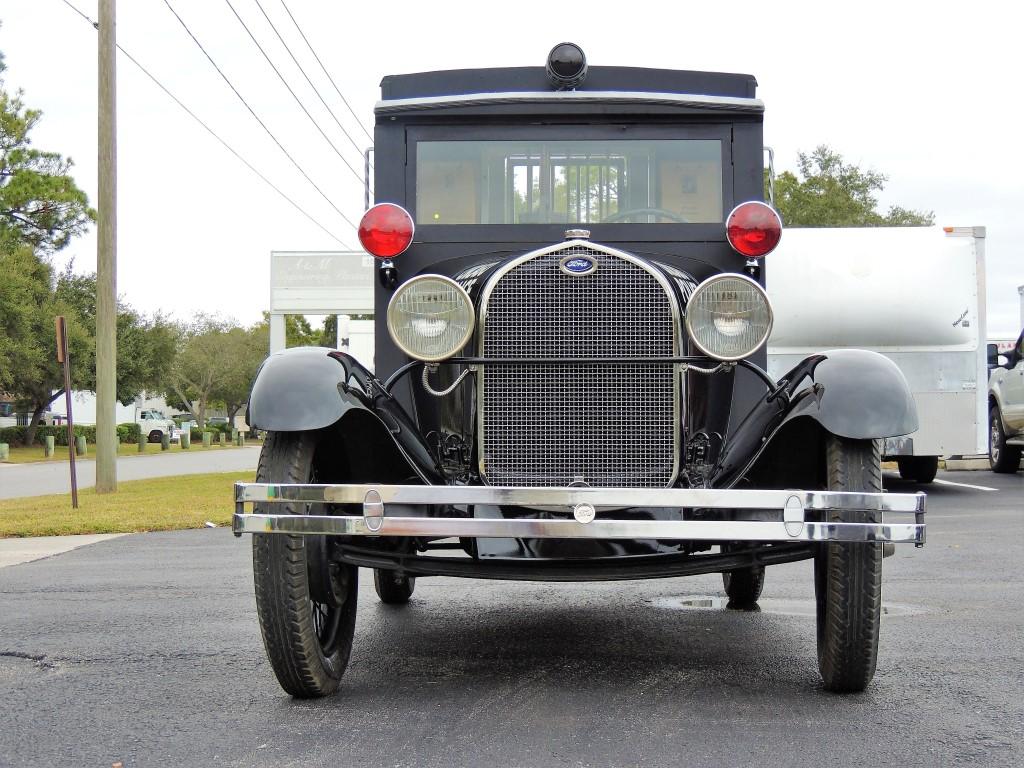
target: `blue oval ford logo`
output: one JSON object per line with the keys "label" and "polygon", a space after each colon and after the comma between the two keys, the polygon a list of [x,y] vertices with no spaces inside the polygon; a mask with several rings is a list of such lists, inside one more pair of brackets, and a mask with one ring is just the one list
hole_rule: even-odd
{"label": "blue oval ford logo", "polygon": [[564,258],[560,263],[560,267],[562,271],[569,275],[578,276],[587,275],[593,272],[597,269],[597,262],[592,258],[585,256],[574,255]]}

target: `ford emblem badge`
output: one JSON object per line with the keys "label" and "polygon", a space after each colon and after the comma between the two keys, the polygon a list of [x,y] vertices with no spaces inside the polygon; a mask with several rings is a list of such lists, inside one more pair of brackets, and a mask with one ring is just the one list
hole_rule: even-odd
{"label": "ford emblem badge", "polygon": [[597,262],[592,258],[588,256],[578,255],[571,255],[562,259],[560,263],[560,269],[566,274],[573,276],[582,276],[592,274],[597,268]]}

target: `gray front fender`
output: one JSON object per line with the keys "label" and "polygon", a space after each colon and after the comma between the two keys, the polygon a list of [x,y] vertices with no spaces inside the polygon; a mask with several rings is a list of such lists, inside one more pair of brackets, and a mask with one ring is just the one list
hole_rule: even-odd
{"label": "gray front fender", "polygon": [[369,399],[370,393],[362,392],[359,381],[344,381],[353,378],[342,361],[329,355],[333,350],[316,347],[297,347],[278,352],[268,357],[258,371],[250,394],[247,424],[262,430],[277,431],[303,431],[320,429],[334,424],[352,407],[365,407],[359,396]]}
{"label": "gray front fender", "polygon": [[315,347],[302,347],[283,350],[267,358],[258,372],[252,388],[246,422],[256,428],[269,431],[310,431],[330,427],[348,415],[347,424],[358,425],[357,429],[344,431],[343,440],[356,450],[374,440],[393,444],[411,469],[425,482],[432,484],[444,482],[443,475],[428,444],[404,409],[376,377],[353,357],[337,350]]}
{"label": "gray front fender", "polygon": [[775,391],[767,392],[750,411],[726,442],[711,477],[712,487],[730,487],[741,479],[785,424],[803,416],[814,420],[827,432],[850,439],[875,439],[908,434],[917,430],[918,420],[914,400],[902,372],[887,358],[877,353],[863,350],[842,349],[828,351],[807,357],[781,378]]}
{"label": "gray front fender", "polygon": [[854,349],[829,350],[806,360],[786,375],[800,376],[808,387],[813,385],[817,396],[803,398],[787,416],[786,421],[805,415],[811,416],[828,431],[838,436],[853,439],[875,439],[910,434],[918,429],[918,419],[913,396],[901,371],[891,360],[876,352]]}

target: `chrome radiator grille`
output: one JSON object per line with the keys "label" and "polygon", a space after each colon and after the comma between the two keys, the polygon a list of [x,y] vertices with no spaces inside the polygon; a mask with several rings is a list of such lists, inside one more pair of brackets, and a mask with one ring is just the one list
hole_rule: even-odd
{"label": "chrome radiator grille", "polygon": [[[636,487],[666,487],[675,477],[679,412],[678,381],[672,365],[602,364],[545,364],[485,365],[481,377],[481,432],[482,470],[490,485],[566,486],[579,479],[591,486]],[[488,288],[481,352],[486,358],[581,358],[670,357],[675,355],[673,305],[663,285],[638,262],[576,244],[518,262]],[[597,270],[588,275],[569,275],[560,269],[561,261],[572,255],[584,255],[597,263]]]}

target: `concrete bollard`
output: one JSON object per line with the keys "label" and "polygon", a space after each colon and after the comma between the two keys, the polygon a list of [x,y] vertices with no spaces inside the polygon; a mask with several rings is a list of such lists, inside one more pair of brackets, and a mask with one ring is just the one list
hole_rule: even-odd
{"label": "concrete bollard", "polygon": [[8,443],[0,443],[0,461],[5,461],[9,460],[10,451],[10,447]]}
{"label": "concrete bollard", "polygon": [[225,432],[220,432],[218,437],[218,441],[221,447],[225,447],[227,440],[227,436]]}
{"label": "concrete bollard", "polygon": [[75,452],[77,456],[86,456],[87,451],[86,438],[83,436],[75,436]]}
{"label": "concrete bollard", "polygon": [[138,450],[139,453],[145,453],[148,440],[148,436],[140,432],[137,442]]}
{"label": "concrete bollard", "polygon": [[161,450],[166,451],[170,449],[170,434],[164,431],[161,438]]}
{"label": "concrete bollard", "polygon": [[186,450],[190,449],[190,445],[191,437],[190,431],[181,431],[180,438],[180,446],[182,450]]}
{"label": "concrete bollard", "polygon": [[55,441],[54,436],[50,435],[46,435],[44,439],[44,457],[48,458],[54,456],[55,446]]}
{"label": "concrete bollard", "polygon": [[209,448],[212,443],[212,433],[205,430],[202,434],[202,444],[204,448]]}

